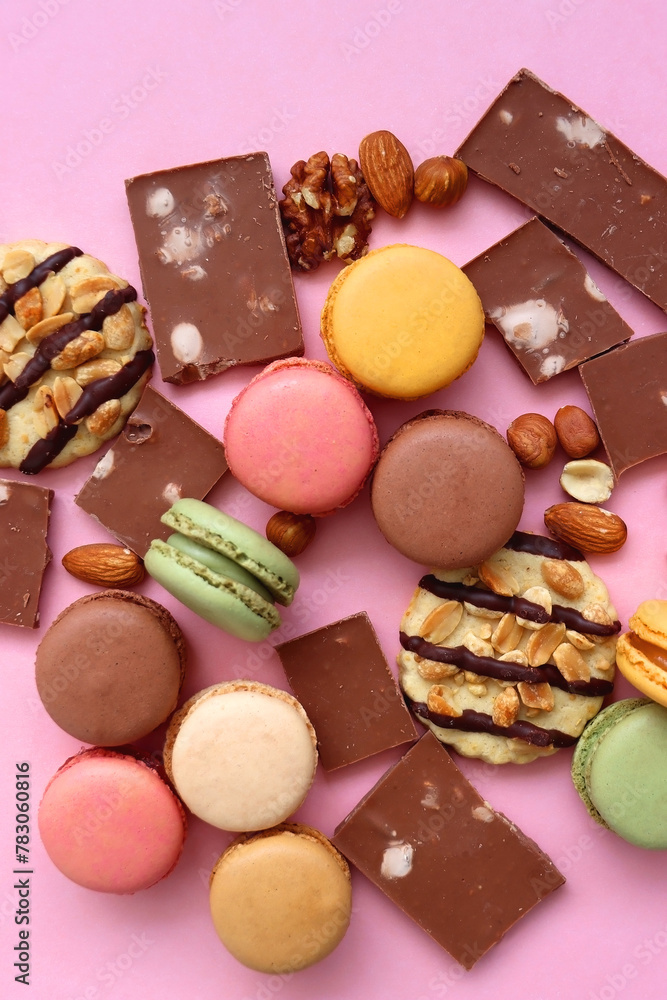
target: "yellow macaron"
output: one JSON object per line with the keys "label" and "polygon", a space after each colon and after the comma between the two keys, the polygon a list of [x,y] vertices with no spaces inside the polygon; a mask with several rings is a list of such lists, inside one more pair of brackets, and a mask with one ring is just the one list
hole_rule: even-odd
{"label": "yellow macaron", "polygon": [[433,250],[397,243],[375,250],[341,271],[331,286],[322,313],[321,332],[329,357],[339,370],[360,388],[380,396],[405,400],[420,398],[448,385],[466,371],[476,358],[484,335],[484,315],[480,299],[471,282],[455,264]]}
{"label": "yellow macaron", "polygon": [[637,689],[657,703],[667,707],[667,601],[655,599],[642,602],[629,621],[631,631],[619,636],[616,654],[617,664],[621,672]]}

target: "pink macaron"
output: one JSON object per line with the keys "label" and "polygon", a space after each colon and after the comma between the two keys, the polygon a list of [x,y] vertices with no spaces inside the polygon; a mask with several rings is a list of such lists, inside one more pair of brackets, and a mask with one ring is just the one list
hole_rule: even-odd
{"label": "pink macaron", "polygon": [[180,801],[150,762],[132,754],[97,747],[83,751],[68,759],[49,782],[39,807],[38,824],[42,841],[48,855],[57,868],[70,879],[83,887],[103,892],[127,894],[152,886],[172,871],[181,855],[186,832],[186,819]]}
{"label": "pink macaron", "polygon": [[326,363],[299,358],[290,358],[271,363],[249,383],[234,400],[225,424],[224,441],[227,462],[232,473],[251,493],[275,507],[297,514],[325,515],[348,504],[357,496],[377,458],[379,450],[378,435],[372,415],[354,386]]}

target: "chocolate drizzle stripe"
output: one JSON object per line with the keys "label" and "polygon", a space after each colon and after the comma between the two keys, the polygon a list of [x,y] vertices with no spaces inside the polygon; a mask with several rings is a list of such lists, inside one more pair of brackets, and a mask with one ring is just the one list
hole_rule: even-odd
{"label": "chocolate drizzle stripe", "polygon": [[132,285],[122,289],[109,291],[94,307],[90,312],[63,326],[42,340],[31,359],[17,378],[14,384],[14,390],[21,390],[34,384],[50,368],[51,362],[67,345],[86,330],[101,331],[105,319],[119,312],[125,302],[134,301],[138,295]]}
{"label": "chocolate drizzle stripe", "polygon": [[514,682],[541,683],[548,683],[569,693],[592,697],[603,697],[613,690],[613,682],[597,678],[590,680],[567,681],[553,663],[538,667],[527,667],[520,664],[497,660],[491,657],[478,656],[465,647],[443,647],[429,643],[420,636],[409,636],[401,631],[400,640],[403,648],[431,661],[455,665],[462,669],[495,679]]}
{"label": "chocolate drizzle stripe", "polygon": [[117,399],[124,395],[131,388],[153,363],[155,359],[154,353],[150,348],[136,353],[134,357],[117,372],[107,377],[96,380],[86,386],[74,407],[65,415],[65,424],[74,424],[93,413],[103,403],[111,399]]}
{"label": "chocolate drizzle stripe", "polygon": [[[93,413],[103,402],[123,396],[141,377],[154,362],[155,356],[151,349],[137,352],[134,358],[113,375],[106,378],[97,380],[85,388],[75,407],[67,415],[67,419],[62,421],[43,439],[38,440],[29,451],[19,468],[24,474],[33,475],[43,470],[64,448],[77,432],[78,427],[76,422]],[[75,410],[80,410],[79,415],[73,417]]]}
{"label": "chocolate drizzle stripe", "polygon": [[76,425],[68,426],[61,421],[43,439],[39,439],[32,447],[19,466],[19,471],[28,475],[38,474],[44,468],[63,450],[66,445],[75,435],[78,429]]}
{"label": "chocolate drizzle stripe", "polygon": [[403,692],[409,706],[418,717],[432,722],[439,727],[469,732],[481,732],[508,738],[520,739],[534,746],[562,748],[574,745],[579,738],[555,729],[546,729],[524,720],[520,720],[506,727],[495,725],[490,715],[467,709],[458,717],[451,717],[430,711],[425,703],[413,701]]}
{"label": "chocolate drizzle stripe", "polygon": [[63,269],[69,261],[84,253],[76,247],[69,247],[53,254],[37,265],[26,277],[10,285],[0,298],[0,323],[8,316],[17,302],[28,292],[33,288],[37,287],[47,278],[50,273],[56,273]]}
{"label": "chocolate drizzle stripe", "polygon": [[587,634],[602,636],[610,636],[619,632],[622,624],[618,620],[608,625],[590,621],[579,612],[572,608],[554,604],[550,614],[540,605],[520,597],[505,596],[460,583],[452,583],[440,580],[431,573],[420,579],[419,586],[440,598],[466,601],[474,606],[513,614],[539,624],[554,622],[564,623],[569,628]]}
{"label": "chocolate drizzle stripe", "polygon": [[527,553],[548,558],[575,561],[584,561],[585,557],[580,551],[564,542],[544,536],[520,531],[516,531],[503,548]]}

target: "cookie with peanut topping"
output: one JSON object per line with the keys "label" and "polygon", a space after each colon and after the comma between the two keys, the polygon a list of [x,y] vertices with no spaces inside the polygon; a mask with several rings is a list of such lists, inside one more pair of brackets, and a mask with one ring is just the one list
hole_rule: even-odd
{"label": "cookie with peanut topping", "polygon": [[613,685],[616,639],[621,626],[604,584],[592,571],[580,552],[558,541],[535,534],[516,531],[507,544],[479,566],[448,572],[436,570],[422,578],[401,623],[400,685],[413,713],[443,741],[465,756],[478,757],[490,763],[525,763],[574,744],[588,721],[595,716]]}
{"label": "cookie with peanut topping", "polygon": [[0,246],[0,467],[13,467],[32,475],[47,467],[63,466],[96,450],[105,441],[119,433],[140,398],[154,360],[151,337],[144,323],[144,308],[136,302],[137,292],[124,280],[111,273],[102,262],[66,244],[27,240]]}

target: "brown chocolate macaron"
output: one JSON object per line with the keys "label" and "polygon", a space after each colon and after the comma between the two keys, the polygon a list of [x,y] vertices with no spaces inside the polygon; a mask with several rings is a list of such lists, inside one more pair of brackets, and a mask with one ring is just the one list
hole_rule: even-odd
{"label": "brown chocolate macaron", "polygon": [[166,609],[151,599],[128,591],[108,590],[83,597],[62,611],[44,635],[36,653],[36,682],[39,695],[49,715],[66,732],[82,741],[103,746],[120,746],[145,736],[167,719],[176,706],[185,671],[186,653],[184,638],[176,621]]}
{"label": "brown chocolate macaron", "polygon": [[452,569],[477,565],[503,545],[513,533],[521,516],[524,500],[524,477],[520,464],[506,442],[494,428],[475,416],[459,411],[428,410],[400,426],[384,447],[374,471],[371,492],[373,514],[383,535],[398,551],[416,562],[443,569]]}

